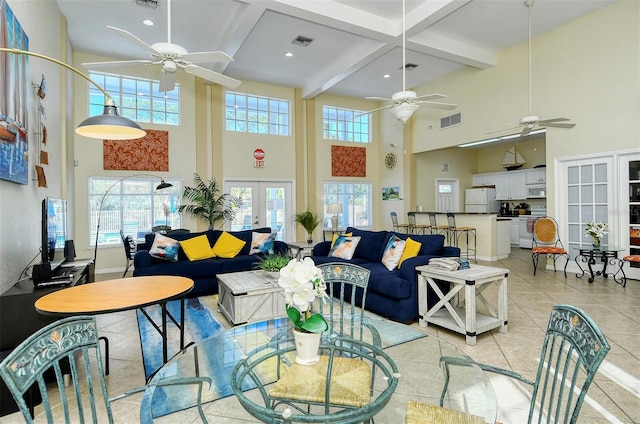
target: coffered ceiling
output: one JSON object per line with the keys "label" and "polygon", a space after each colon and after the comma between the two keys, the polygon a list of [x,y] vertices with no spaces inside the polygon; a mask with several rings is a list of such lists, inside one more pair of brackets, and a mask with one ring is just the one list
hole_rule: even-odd
{"label": "coffered ceiling", "polygon": [[[387,97],[402,89],[402,0],[171,0],[171,42],[182,46],[190,52],[221,50],[233,57],[235,62],[208,66],[214,70],[240,80],[248,80],[302,89],[303,97],[309,98],[324,92],[354,97],[378,96]],[[406,0],[406,62],[418,66],[406,74],[406,88],[415,87],[466,66],[484,69],[494,66],[497,52],[527,40],[527,8],[522,0]],[[157,8],[137,4],[142,0],[56,0],[67,21],[70,40],[75,50],[107,56],[117,59],[149,59],[147,52],[107,28],[107,24],[126,30],[148,44],[168,41],[167,16],[167,0],[159,0]],[[537,0],[532,10],[533,37],[613,3],[613,0]],[[307,46],[292,43],[300,36],[312,40]],[[141,22],[150,18],[155,24],[148,27]],[[285,52],[293,52],[293,57],[285,57]]]}

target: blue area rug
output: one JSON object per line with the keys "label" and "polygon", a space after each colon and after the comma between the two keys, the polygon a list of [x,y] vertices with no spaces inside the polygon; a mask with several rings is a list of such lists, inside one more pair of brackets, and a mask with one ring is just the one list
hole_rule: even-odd
{"label": "blue area rug", "polygon": [[[267,342],[272,337],[289,326],[289,320],[285,318],[239,326],[228,329],[216,320],[217,296],[204,296],[200,298],[187,299],[185,305],[185,343],[200,342],[197,349],[189,348],[179,362],[181,364],[164,367],[153,380],[194,374],[211,377],[213,386],[203,392],[203,403],[233,395],[230,383],[232,370],[242,355]],[[195,386],[187,390],[183,386],[178,390],[171,388],[156,388],[150,400],[145,393],[143,404],[150,402],[154,417],[159,417],[176,411],[194,406]],[[148,378],[162,366],[162,339],[155,329],[138,310],[138,320],[145,373]],[[368,319],[380,332],[383,349],[426,336],[426,334],[405,325],[388,321],[371,314]],[[173,324],[169,322],[168,327],[170,331],[169,358],[179,352],[178,331]],[[263,381],[275,380],[276,363],[268,364],[259,372]],[[168,309],[178,321],[180,315],[179,301],[168,302]],[[161,308],[157,306],[146,310],[157,322],[161,322]],[[254,387],[245,387],[246,391]]]}

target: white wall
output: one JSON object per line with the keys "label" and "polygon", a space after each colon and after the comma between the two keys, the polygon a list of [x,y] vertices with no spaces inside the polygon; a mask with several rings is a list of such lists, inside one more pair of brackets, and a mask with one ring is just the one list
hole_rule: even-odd
{"label": "white wall", "polygon": [[[41,202],[44,197],[63,197],[62,176],[64,169],[62,160],[64,156],[63,145],[66,140],[62,132],[61,119],[61,93],[64,89],[66,71],[58,65],[41,59],[30,57],[29,62],[29,83],[39,84],[44,73],[47,84],[47,94],[43,102],[46,109],[46,119],[42,121],[47,126],[48,136],[46,148],[49,155],[49,165],[42,165],[46,173],[48,188],[38,188],[36,182],[32,180],[35,176],[36,153],[38,149],[35,132],[36,114],[35,92],[30,90],[28,131],[29,143],[29,179],[27,185],[21,185],[0,179],[0,292],[7,290],[17,282],[23,270],[31,261],[40,262]],[[44,2],[10,1],[9,4],[29,39],[29,50],[61,60],[61,18],[55,2]]]}

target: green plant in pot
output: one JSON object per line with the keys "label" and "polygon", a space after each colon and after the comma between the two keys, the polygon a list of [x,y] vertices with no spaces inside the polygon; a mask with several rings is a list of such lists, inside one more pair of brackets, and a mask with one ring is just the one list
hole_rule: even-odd
{"label": "green plant in pot", "polygon": [[183,198],[192,203],[181,205],[178,210],[179,213],[187,212],[197,218],[208,222],[210,229],[213,229],[215,222],[222,221],[221,227],[227,221],[233,220],[238,210],[242,204],[242,200],[227,193],[220,194],[221,190],[216,180],[203,181],[199,175],[195,172],[194,177],[195,187],[184,187]]}
{"label": "green plant in pot", "polygon": [[265,272],[270,273],[277,273],[291,261],[291,258],[285,255],[277,254],[267,254],[256,263],[257,268]]}
{"label": "green plant in pot", "polygon": [[304,228],[307,233],[307,242],[312,244],[313,240],[313,232],[318,225],[320,224],[321,220],[317,214],[308,210],[303,212],[295,214],[295,222],[299,224]]}

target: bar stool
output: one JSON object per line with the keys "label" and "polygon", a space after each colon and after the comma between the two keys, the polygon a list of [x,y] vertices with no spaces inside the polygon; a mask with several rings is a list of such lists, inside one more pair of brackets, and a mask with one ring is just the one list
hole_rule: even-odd
{"label": "bar stool", "polygon": [[401,224],[398,223],[397,214],[396,212],[391,212],[391,216],[393,227],[393,231],[398,232],[402,232],[409,233],[410,229],[410,225],[405,223]]}
{"label": "bar stool", "polygon": [[[456,226],[455,218],[455,214],[451,212],[447,212],[448,229],[451,245],[457,247],[459,246],[459,238],[464,234],[466,237],[466,259],[470,260],[470,253],[473,252],[473,261],[477,263],[476,256],[476,228],[467,226],[461,227]],[[470,233],[473,237],[473,242],[474,240],[473,248],[470,247],[469,242],[469,237]]]}
{"label": "bar stool", "polygon": [[426,234],[426,231],[430,229],[430,226],[426,224],[417,224],[416,221],[416,213],[414,212],[408,212],[409,232],[412,234]]}
{"label": "bar stool", "polygon": [[434,212],[429,212],[428,215],[430,223],[430,226],[429,226],[431,234],[444,234],[447,241],[449,240],[449,233],[448,229],[449,229],[448,225],[438,225],[437,222],[436,217],[436,213]]}

